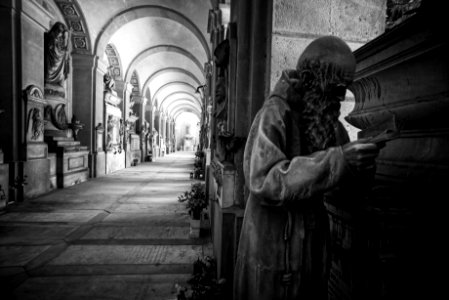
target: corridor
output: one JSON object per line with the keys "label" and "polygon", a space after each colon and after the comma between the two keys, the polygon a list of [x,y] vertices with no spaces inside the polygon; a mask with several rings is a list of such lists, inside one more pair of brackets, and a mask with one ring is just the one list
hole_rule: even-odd
{"label": "corridor", "polygon": [[189,239],[189,217],[183,203],[177,201],[178,195],[189,189],[192,182],[189,175],[193,168],[194,152],[178,152],[163,157],[152,163],[144,163],[64,189],[59,189],[47,195],[22,203],[9,206],[8,211],[0,215],[0,264],[3,300],[5,288],[12,299],[176,299],[174,284],[178,282],[184,284],[192,272],[192,263],[199,257],[212,254],[208,236],[197,239]]}

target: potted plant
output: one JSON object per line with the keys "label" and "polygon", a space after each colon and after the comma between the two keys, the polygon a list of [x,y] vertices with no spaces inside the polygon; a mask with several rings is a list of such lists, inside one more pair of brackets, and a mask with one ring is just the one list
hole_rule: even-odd
{"label": "potted plant", "polygon": [[193,264],[193,273],[191,277],[187,282],[188,286],[183,286],[177,283],[175,286],[177,290],[177,300],[208,300],[212,299],[219,300],[223,299],[224,294],[223,293],[226,282],[225,278],[217,279],[216,264],[216,259],[206,256],[198,259]]}
{"label": "potted plant", "polygon": [[205,186],[202,182],[192,184],[191,191],[186,191],[178,197],[178,202],[185,202],[190,216],[190,236],[193,238],[198,238],[200,234],[201,218],[202,213],[204,209],[208,207],[207,197],[205,191]]}

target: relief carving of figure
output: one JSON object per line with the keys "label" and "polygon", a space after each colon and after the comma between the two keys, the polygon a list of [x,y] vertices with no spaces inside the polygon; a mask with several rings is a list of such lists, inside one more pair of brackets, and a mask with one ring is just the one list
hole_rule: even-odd
{"label": "relief carving of figure", "polygon": [[46,49],[45,56],[45,83],[50,84],[57,85],[62,87],[64,82],[66,79],[69,72],[69,33],[66,26],[62,22],[57,22],[47,34],[45,42]]}
{"label": "relief carving of figure", "polygon": [[44,130],[44,121],[38,108],[34,108],[29,111],[28,125],[28,129],[31,134],[31,138],[32,140],[36,140],[40,137]]}

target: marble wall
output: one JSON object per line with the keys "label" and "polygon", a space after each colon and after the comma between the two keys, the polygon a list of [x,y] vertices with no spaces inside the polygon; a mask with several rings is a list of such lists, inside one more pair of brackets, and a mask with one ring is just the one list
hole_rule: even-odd
{"label": "marble wall", "polygon": [[346,0],[342,1],[320,0],[307,0],[303,1],[287,0],[274,0],[273,7],[272,49],[271,56],[271,88],[273,88],[283,69],[295,67],[297,59],[308,44],[314,39],[323,35],[335,35],[347,41],[351,48],[355,50],[364,44],[384,32],[385,28],[386,6],[386,0],[368,0],[362,1]]}

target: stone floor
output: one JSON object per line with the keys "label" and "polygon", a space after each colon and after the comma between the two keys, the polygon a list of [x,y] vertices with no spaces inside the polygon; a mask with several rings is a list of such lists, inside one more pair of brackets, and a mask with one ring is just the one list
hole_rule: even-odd
{"label": "stone floor", "polygon": [[185,283],[192,271],[192,264],[199,256],[210,255],[212,247],[208,235],[198,239],[189,239],[189,220],[184,204],[177,203],[177,196],[189,188],[192,181],[188,176],[193,167],[193,152],[173,153],[152,163],[146,163],[130,168],[65,189],[55,191],[39,198],[12,206],[0,216],[0,299],[9,299],[176,299],[174,283]]}

